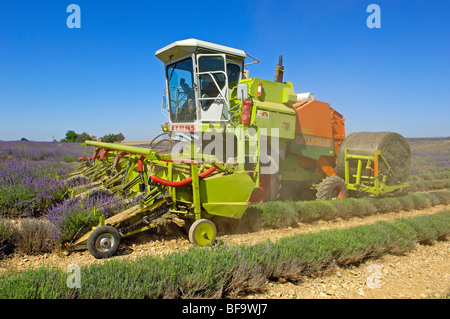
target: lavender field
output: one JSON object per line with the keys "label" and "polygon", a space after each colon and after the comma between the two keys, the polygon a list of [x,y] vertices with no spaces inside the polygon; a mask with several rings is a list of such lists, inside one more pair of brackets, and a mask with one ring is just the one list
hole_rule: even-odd
{"label": "lavender field", "polygon": [[411,138],[407,139],[411,147],[411,175],[416,175],[431,174],[437,172],[448,172],[450,169],[450,137],[445,138]]}
{"label": "lavender field", "polygon": [[[95,196],[91,198],[71,198],[69,190],[72,185],[68,181],[67,175],[75,171],[77,160],[80,156],[86,157],[92,155],[95,149],[76,143],[42,142],[16,141],[12,142],[0,141],[0,258],[2,254],[2,246],[4,251],[12,251],[11,246],[22,248],[22,252],[31,254],[48,252],[70,240],[81,228],[94,226],[98,221],[99,214],[108,217],[124,209],[133,203],[126,203],[121,199],[110,196]],[[21,219],[21,227],[13,231],[5,221],[11,219]]]}
{"label": "lavender field", "polygon": [[68,184],[64,176],[74,170],[77,158],[88,151],[85,147],[72,143],[42,142],[17,141],[13,142],[6,142],[0,141],[0,215],[10,217],[37,217],[41,216],[56,203],[62,201],[68,189]]}

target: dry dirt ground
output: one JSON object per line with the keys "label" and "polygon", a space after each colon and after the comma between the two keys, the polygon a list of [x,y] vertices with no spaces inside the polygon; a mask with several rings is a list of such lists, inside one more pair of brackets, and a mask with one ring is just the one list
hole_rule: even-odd
{"label": "dry dirt ground", "polygon": [[[401,256],[386,255],[381,258],[368,261],[359,265],[343,268],[339,268],[332,274],[316,278],[305,278],[301,283],[295,284],[281,280],[277,282],[267,282],[267,289],[263,294],[249,295],[243,298],[262,298],[266,299],[275,298],[378,298],[431,298],[449,297],[450,287],[450,245],[448,241],[434,243],[434,245],[417,245],[415,249]],[[252,233],[223,235],[218,238],[225,244],[254,244],[269,240],[275,241],[279,238],[295,234],[313,232],[333,228],[343,228],[403,217],[411,217],[436,213],[444,209],[449,209],[450,205],[440,205],[424,210],[414,210],[406,212],[379,214],[363,218],[353,218],[344,220],[338,219],[334,221],[321,221],[311,224],[299,223],[297,227],[280,229],[262,230]],[[187,237],[179,235],[158,239],[150,233],[143,233],[125,241],[115,259],[132,259],[142,256],[160,256],[192,247]],[[0,272],[10,269],[17,270],[23,270],[43,266],[56,266],[65,269],[72,264],[76,264],[80,266],[105,262],[94,258],[86,251],[77,251],[68,255],[58,252],[36,256],[25,256],[16,253],[3,259],[0,263]]]}
{"label": "dry dirt ground", "polygon": [[450,245],[447,241],[435,243],[429,246],[417,245],[416,249],[401,256],[387,255],[375,260],[370,260],[359,265],[346,268],[338,268],[334,274],[316,278],[307,278],[299,284],[295,284],[281,280],[267,283],[268,288],[265,293],[245,296],[245,298],[282,299],[388,299],[449,298],[450,286],[450,264],[449,253]]}

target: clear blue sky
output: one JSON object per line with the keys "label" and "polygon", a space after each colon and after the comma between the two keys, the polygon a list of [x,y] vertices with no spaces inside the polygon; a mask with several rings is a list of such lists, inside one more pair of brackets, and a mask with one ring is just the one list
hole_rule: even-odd
{"label": "clear blue sky", "polygon": [[[250,75],[272,80],[279,55],[284,55],[285,81],[292,81],[296,92],[313,92],[317,99],[331,103],[346,119],[346,131],[395,131],[407,137],[450,136],[450,24],[449,19],[450,1],[379,0],[249,1],[128,1],[45,0],[41,1],[1,1],[0,9],[0,140],[15,140],[25,137],[31,140],[44,141],[63,138],[67,130],[102,135],[122,132],[128,140],[148,140],[161,132],[160,125],[166,121],[160,110],[164,86],[164,66],[153,54],[160,48],[177,40],[195,38],[241,49],[261,60],[260,64],[249,67]],[[367,6],[373,2],[381,7],[381,29],[369,29],[366,24]],[[70,29],[66,26],[67,6],[74,3],[81,7],[81,29]]]}

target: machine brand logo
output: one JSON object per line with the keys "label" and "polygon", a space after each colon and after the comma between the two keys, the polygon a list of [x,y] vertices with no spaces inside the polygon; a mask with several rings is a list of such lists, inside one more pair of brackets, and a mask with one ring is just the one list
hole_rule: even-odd
{"label": "machine brand logo", "polygon": [[330,147],[331,145],[331,140],[322,138],[305,136],[297,136],[295,140],[297,144],[312,145],[320,146],[325,147]]}
{"label": "machine brand logo", "polygon": [[170,127],[169,125],[169,130],[174,131],[196,131],[196,129],[195,125],[171,125]]}

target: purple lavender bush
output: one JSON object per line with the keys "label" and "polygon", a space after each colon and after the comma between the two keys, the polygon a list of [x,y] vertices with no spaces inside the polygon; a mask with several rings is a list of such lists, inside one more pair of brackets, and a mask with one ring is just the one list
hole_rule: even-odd
{"label": "purple lavender bush", "polygon": [[33,161],[49,160],[57,162],[71,163],[76,161],[80,156],[90,156],[93,152],[93,148],[84,146],[81,146],[81,144],[75,143],[47,142],[16,141],[15,141],[0,141],[0,160],[17,159],[25,159]]}
{"label": "purple lavender bush", "polygon": [[55,201],[61,200],[68,188],[66,182],[58,177],[58,170],[51,169],[52,164],[45,161],[41,162],[32,162],[25,160],[16,159],[0,163],[0,212],[2,215],[17,216],[39,216],[52,206]]}
{"label": "purple lavender bush", "polygon": [[82,198],[78,197],[67,199],[61,203],[58,203],[50,209],[46,215],[49,221],[53,223],[57,227],[57,231],[53,236],[61,245],[65,242],[70,242],[79,235],[83,235],[89,229],[98,224],[101,214],[106,218],[110,217],[136,204],[137,200],[130,202],[120,198],[112,196],[94,196],[92,197],[86,197]]}
{"label": "purple lavender bush", "polygon": [[64,176],[74,170],[75,164],[75,159],[92,151],[92,149],[84,147],[79,144],[71,143],[43,142],[34,142],[22,141],[8,142],[0,141],[0,215],[12,217],[22,217],[26,216],[37,217],[42,215],[56,203],[62,200],[66,194],[69,186]]}
{"label": "purple lavender bush", "polygon": [[450,137],[445,138],[410,138],[408,141],[411,147],[411,176],[435,173],[440,172],[447,172],[450,168]]}

